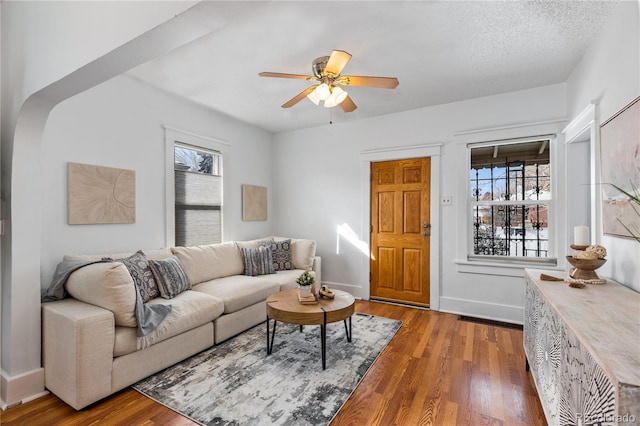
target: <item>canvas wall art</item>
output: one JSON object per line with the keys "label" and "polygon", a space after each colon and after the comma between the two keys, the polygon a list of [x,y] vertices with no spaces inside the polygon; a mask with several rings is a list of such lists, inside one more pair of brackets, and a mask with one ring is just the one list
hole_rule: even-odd
{"label": "canvas wall art", "polygon": [[130,224],[135,223],[135,170],[129,170],[68,162],[68,224]]}
{"label": "canvas wall art", "polygon": [[242,219],[245,221],[252,221],[267,220],[267,188],[262,186],[246,185],[242,185]]}
{"label": "canvas wall art", "polygon": [[600,130],[601,165],[601,179],[603,195],[602,207],[603,229],[604,234],[631,238],[635,235],[640,235],[640,209],[637,204],[632,202],[627,195],[615,188],[616,186],[631,194],[640,189],[640,96],[601,125]]}

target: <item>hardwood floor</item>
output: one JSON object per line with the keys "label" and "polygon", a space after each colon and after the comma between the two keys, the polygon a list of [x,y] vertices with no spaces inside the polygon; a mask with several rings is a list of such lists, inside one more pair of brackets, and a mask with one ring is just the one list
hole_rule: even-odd
{"label": "hardwood floor", "polygon": [[[521,330],[461,320],[455,315],[376,302],[357,301],[356,311],[402,320],[404,324],[332,422],[332,426],[351,425],[545,425],[544,415],[530,374],[526,372]],[[191,421],[131,389],[126,389],[81,411],[76,411],[51,394],[0,413],[0,424],[5,425],[195,425]]]}

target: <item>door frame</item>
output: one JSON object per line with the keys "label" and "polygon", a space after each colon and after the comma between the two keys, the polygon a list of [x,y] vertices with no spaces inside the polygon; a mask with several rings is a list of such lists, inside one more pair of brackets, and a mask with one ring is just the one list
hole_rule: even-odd
{"label": "door frame", "polygon": [[[441,151],[442,143],[425,145],[366,150],[361,152],[362,204],[362,226],[361,233],[363,241],[370,247],[371,197],[371,181],[370,168],[372,162],[376,162],[426,157],[431,157],[430,194],[430,216],[431,220],[430,257],[430,309],[439,311],[440,287],[440,211],[439,207],[440,193],[440,171]],[[369,256],[363,256],[361,264],[361,276],[364,282],[362,286],[362,297],[368,301],[370,297],[370,260]]]}

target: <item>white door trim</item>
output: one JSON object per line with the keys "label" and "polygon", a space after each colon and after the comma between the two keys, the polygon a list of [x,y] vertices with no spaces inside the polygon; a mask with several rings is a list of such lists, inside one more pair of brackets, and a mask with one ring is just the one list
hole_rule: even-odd
{"label": "white door trim", "polygon": [[[414,146],[368,150],[361,152],[362,203],[362,227],[361,231],[362,239],[370,248],[370,225],[371,187],[370,166],[372,162],[397,160],[427,157],[431,157],[430,198],[431,235],[430,242],[430,309],[439,311],[440,287],[440,211],[439,207],[440,191],[440,162],[442,144],[430,144],[428,145]],[[361,266],[361,275],[364,281],[362,287],[362,298],[368,300],[370,296],[370,257],[363,256]]]}

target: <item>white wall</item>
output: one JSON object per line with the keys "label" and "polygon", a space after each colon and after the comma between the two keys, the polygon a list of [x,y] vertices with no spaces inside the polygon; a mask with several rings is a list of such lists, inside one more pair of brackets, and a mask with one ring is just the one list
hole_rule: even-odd
{"label": "white wall", "polygon": [[[500,137],[526,136],[526,132],[551,132],[559,135],[556,145],[558,195],[557,242],[558,269],[567,268],[563,258],[569,250],[572,227],[591,218],[578,205],[588,207],[584,185],[588,185],[587,150],[584,141],[565,147],[561,129],[595,100],[599,103],[600,123],[639,95],[640,73],[638,21],[638,2],[625,2],[609,19],[566,84],[422,109],[348,124],[336,124],[276,135],[274,148],[276,201],[275,233],[307,236],[318,241],[318,251],[323,257],[323,278],[326,283],[352,291],[360,297],[368,297],[368,270],[362,267],[364,254],[360,249],[337,235],[338,226],[348,226],[362,243],[368,243],[368,223],[363,222],[368,206],[362,204],[361,153],[366,150],[438,143],[443,143],[441,165],[440,194],[454,196],[453,206],[440,206],[441,229],[440,258],[440,309],[515,322],[522,322],[523,292],[521,268],[487,268],[470,266],[463,261],[464,221],[466,214],[464,176],[458,167],[464,160],[461,147],[467,140]],[[610,252],[609,261],[600,271],[601,275],[615,279],[640,291],[640,247],[630,240],[600,236]],[[513,126],[526,123],[540,123],[529,127]],[[580,176],[582,187],[575,181],[575,176]]]}
{"label": "white wall", "polygon": [[585,140],[575,141],[567,145],[567,168],[560,171],[566,173],[567,187],[567,216],[568,220],[567,227],[567,241],[571,244],[574,238],[573,231],[575,226],[585,225],[589,226],[591,221],[590,196],[591,191],[590,178],[590,148],[589,139]]}
{"label": "white wall", "polygon": [[[55,99],[62,99],[76,93],[82,87],[102,78],[119,67],[94,68],[92,72],[72,78],[60,85],[55,84],[61,78],[97,58],[103,58],[122,43],[151,29],[193,5],[189,2],[158,3],[156,11],[147,10],[154,4],[139,2],[123,2],[113,9],[115,14],[105,11],[110,5],[105,2],[17,2],[2,2],[2,70],[0,83],[2,87],[2,216],[5,226],[2,241],[2,315],[0,389],[0,408],[36,396],[44,390],[44,377],[40,361],[40,309],[39,304],[40,266],[38,261],[33,261],[32,252],[40,253],[39,163],[34,165],[31,159],[39,157],[39,144],[44,121]],[[137,56],[157,53],[155,48],[147,42],[147,49],[139,52]],[[50,89],[36,100],[35,92]],[[136,54],[128,51],[130,61],[135,60]],[[131,62],[121,61],[121,66],[126,66]]]}
{"label": "white wall", "polygon": [[2,183],[2,217],[6,226],[2,242],[2,346],[0,380],[0,403],[2,407],[32,398],[44,390],[44,376],[40,360],[40,295],[41,271],[39,257],[34,260],[33,253],[41,253],[42,219],[40,165],[33,161],[41,156],[42,133],[50,111],[57,104],[142,63],[225,25],[239,15],[255,11],[257,5],[246,2],[197,2],[148,2],[2,2],[2,9]]}
{"label": "white wall", "polygon": [[[1,334],[2,326],[1,322],[2,316],[2,293],[1,288],[3,271],[2,270],[2,246],[0,243],[0,362],[2,355],[2,343]],[[2,85],[3,77],[2,78],[3,70],[3,55],[0,53],[0,118],[4,115],[2,114],[3,100],[3,83]],[[2,51],[2,5],[0,2],[0,52]],[[1,142],[2,128],[2,119],[0,119],[0,140]],[[0,150],[0,165],[2,164],[1,149]],[[0,383],[0,400],[2,395],[1,389],[2,385]],[[1,172],[0,174],[0,189],[2,183]],[[2,209],[0,206],[0,217],[2,214]],[[1,367],[1,361],[0,364]]]}
{"label": "white wall", "polygon": [[[636,0],[623,3],[615,10],[570,77],[567,82],[568,106],[569,118],[574,119],[594,101],[597,106],[597,114],[595,123],[597,127],[634,99],[640,94],[640,3]],[[640,244],[632,240],[604,235],[600,232],[595,238],[608,249],[607,263],[597,271],[599,275],[613,279],[640,292]],[[597,169],[592,184],[599,184],[601,179]],[[591,218],[599,223],[592,222],[592,226],[601,229],[600,218]],[[598,156],[599,145],[596,140],[593,156]]]}
{"label": "white wall", "polygon": [[[441,175],[432,177],[439,182],[441,195],[453,195],[453,206],[440,206],[441,223],[433,223],[440,231],[441,281],[431,285],[440,286],[440,310],[456,311],[515,322],[522,322],[523,286],[521,271],[507,273],[521,276],[496,276],[495,268],[486,269],[478,274],[461,273],[455,260],[462,260],[458,254],[458,244],[466,238],[459,225],[467,211],[465,194],[466,174],[460,175],[457,164],[466,161],[466,155],[460,156],[457,133],[480,129],[477,137],[525,136],[527,131],[548,132],[550,128],[557,132],[562,129],[565,110],[565,86],[560,84],[535,89],[415,110],[347,124],[337,124],[276,135],[274,147],[274,186],[276,190],[275,232],[314,238],[318,243],[318,252],[323,258],[323,282],[346,289],[363,298],[368,298],[368,268],[362,268],[364,252],[337,234],[338,226],[348,226],[361,241],[368,244],[368,223],[363,222],[369,207],[363,203],[363,188],[361,184],[361,153],[367,150],[442,143]],[[526,123],[540,123],[551,120],[550,124],[531,126],[531,130],[517,126]],[[485,132],[481,130],[496,127],[505,129]]]}
{"label": "white wall", "polygon": [[[17,107],[31,94],[112,50],[180,13],[194,5],[198,1],[169,1],[139,2],[59,2],[10,1],[3,3],[3,18],[10,35],[4,41],[2,52],[12,59],[11,64],[5,64],[12,68],[6,77],[11,79],[11,93],[17,101]],[[16,31],[19,27],[22,31]]]}
{"label": "white wall", "polygon": [[8,59],[3,65],[7,70],[3,73],[5,92],[3,99],[5,104],[3,121],[13,122],[24,101],[32,94],[129,41],[193,6],[196,1],[110,2],[61,2],[9,1],[2,4],[3,32],[7,35],[3,38],[2,55]]}
{"label": "white wall", "polygon": [[[273,233],[315,238],[319,244],[319,253],[325,257],[323,276],[330,282],[361,287],[369,282],[362,268],[361,252],[341,239],[338,254],[336,230],[338,225],[348,224],[362,239],[368,239],[363,218],[360,153],[366,149],[443,142],[441,193],[447,195],[458,194],[462,183],[454,171],[458,158],[454,132],[561,118],[567,110],[571,119],[592,100],[600,100],[600,116],[606,118],[638,95],[638,2],[628,2],[612,18],[567,83],[568,97],[562,85],[407,112],[350,125],[336,125],[279,135],[272,157],[275,162],[270,216],[278,219],[273,221]],[[15,124],[26,99],[47,85],[64,80],[45,94],[54,96],[43,100],[63,99],[76,93],[91,82],[104,80],[104,76],[90,73],[110,71],[112,50],[191,6],[192,2],[119,2],[116,15],[102,9],[115,7],[112,2],[2,2],[2,151],[4,211],[10,210],[14,218],[23,218],[19,233],[3,237],[2,328],[2,401],[11,403],[33,395],[43,388],[39,359],[39,305],[37,295],[40,284],[40,268],[29,264],[31,242],[40,254],[40,225],[46,225],[39,212],[33,216],[31,206],[41,200],[40,181],[12,194],[6,178],[7,172],[15,182],[27,183],[31,172],[30,158],[40,158],[39,135],[51,105],[31,103],[33,117],[22,114],[24,126],[18,139],[22,142],[19,163],[12,164]],[[461,238],[456,225],[465,211],[461,198],[456,196],[452,207],[441,207],[442,250],[441,293],[453,309],[460,305],[471,313],[517,321],[522,304],[522,284],[517,277],[465,274],[458,272],[456,241]],[[604,237],[603,241],[613,254],[605,268],[616,280],[638,282],[639,250],[628,241]],[[201,122],[200,133],[227,139]],[[72,75],[78,68],[100,61],[106,66],[82,70],[81,75]],[[61,169],[52,169],[49,176],[61,182]],[[260,225],[251,228],[246,237],[261,234]],[[155,135],[155,130],[133,128],[142,135]],[[136,226],[136,236],[129,244],[138,244],[141,228]],[[145,168],[145,180],[155,173]],[[87,163],[97,155],[86,153]],[[58,215],[56,227],[65,227]],[[233,182],[244,183],[241,178],[232,176]],[[42,205],[43,216],[48,215],[47,206]],[[57,199],[55,203],[59,216],[61,207]],[[228,2],[230,8],[243,2]],[[166,45],[175,40],[164,38]],[[221,3],[205,2],[213,7]],[[185,117],[185,127],[192,123]]]}
{"label": "white wall", "polygon": [[[266,186],[270,195],[273,191],[271,176],[271,135],[265,131],[197,105],[166,94],[125,76],[119,76],[60,104],[51,113],[43,134],[42,165],[42,178],[44,182],[42,228],[42,287],[48,285],[57,264],[64,254],[130,252],[146,248],[167,247],[165,236],[165,137],[163,124],[229,143],[224,158],[224,186],[225,202],[223,208],[224,240],[245,239],[269,235],[271,231],[271,219],[266,221],[245,222],[241,220],[241,185],[245,183]],[[67,225],[67,161],[136,170],[136,224],[88,225]]]}

